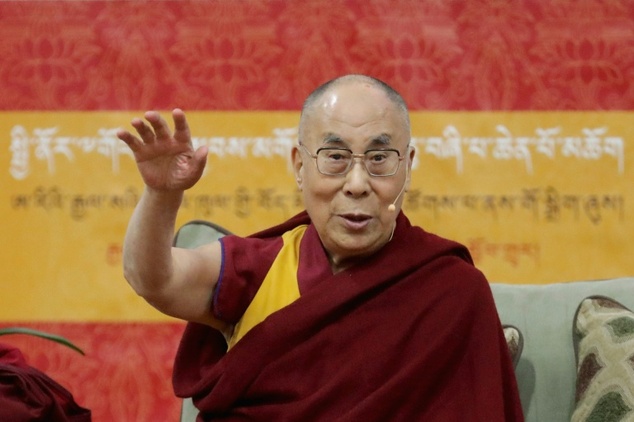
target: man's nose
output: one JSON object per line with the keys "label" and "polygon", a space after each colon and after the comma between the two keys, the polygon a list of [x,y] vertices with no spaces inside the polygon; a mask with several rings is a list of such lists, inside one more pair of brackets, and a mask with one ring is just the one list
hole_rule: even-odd
{"label": "man's nose", "polygon": [[369,180],[370,176],[366,168],[362,157],[353,157],[353,161],[351,167],[346,176],[346,183],[344,188],[348,194],[355,196],[363,195],[369,191]]}

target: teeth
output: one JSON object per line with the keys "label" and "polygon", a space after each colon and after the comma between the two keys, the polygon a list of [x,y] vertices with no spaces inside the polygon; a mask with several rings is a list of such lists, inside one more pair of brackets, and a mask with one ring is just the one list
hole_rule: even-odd
{"label": "teeth", "polygon": [[355,221],[363,221],[367,218],[363,216],[359,216],[351,215],[346,217],[349,219]]}

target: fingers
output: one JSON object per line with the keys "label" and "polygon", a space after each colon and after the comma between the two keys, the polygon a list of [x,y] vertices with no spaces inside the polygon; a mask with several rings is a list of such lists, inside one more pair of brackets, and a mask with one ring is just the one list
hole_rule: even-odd
{"label": "fingers", "polygon": [[[152,144],[158,141],[169,141],[173,138],[170,129],[167,123],[158,112],[152,111],[147,111],[144,116],[149,125],[139,118],[132,119],[131,124],[135,129],[139,136],[138,137],[125,130],[121,130],[117,132],[117,137],[126,143],[133,151],[137,151],[145,144]],[[173,139],[181,143],[190,143],[190,130],[184,112],[177,108],[172,111],[175,128]]]}
{"label": "fingers", "polygon": [[187,143],[190,142],[190,130],[184,113],[181,109],[176,108],[172,112],[175,127],[174,138],[179,142],[183,142]]}
{"label": "fingers", "polygon": [[134,152],[138,151],[143,145],[143,142],[135,136],[129,132],[125,130],[121,129],[122,130],[117,131],[116,136],[128,145],[129,148]]}
{"label": "fingers", "polygon": [[134,127],[144,143],[149,144],[154,143],[157,137],[156,136],[153,129],[140,119],[139,118],[135,118],[131,121],[131,125]]}
{"label": "fingers", "polygon": [[[171,132],[167,123],[161,116],[159,113],[153,111],[149,111],[145,113],[145,117],[152,127],[154,131],[153,136],[154,136],[153,140],[157,139],[162,140],[166,140],[171,138]],[[144,127],[150,130],[145,124]],[[143,137],[143,134],[139,134]]]}

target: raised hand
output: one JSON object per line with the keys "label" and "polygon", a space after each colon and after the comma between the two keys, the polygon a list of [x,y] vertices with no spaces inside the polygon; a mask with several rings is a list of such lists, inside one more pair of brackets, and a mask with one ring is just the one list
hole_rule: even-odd
{"label": "raised hand", "polygon": [[138,133],[138,137],[127,131],[121,129],[117,134],[118,138],[125,142],[133,152],[139,171],[146,185],[154,190],[171,191],[189,189],[200,179],[205,166],[208,152],[207,147],[201,147],[194,151],[191,141],[190,130],[184,112],[179,109],[173,109],[172,114],[174,125],[173,135],[167,123],[157,112],[151,111],[146,112],[144,116],[149,125],[139,118],[133,119],[131,123]]}

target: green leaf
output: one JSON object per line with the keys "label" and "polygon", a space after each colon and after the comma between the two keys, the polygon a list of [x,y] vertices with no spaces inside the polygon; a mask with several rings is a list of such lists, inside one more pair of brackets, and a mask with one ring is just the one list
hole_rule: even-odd
{"label": "green leaf", "polygon": [[20,327],[7,327],[5,328],[0,328],[0,336],[4,335],[15,334],[22,334],[31,335],[39,337],[53,341],[64,345],[74,350],[83,355],[86,355],[82,350],[67,339],[61,336],[33,329],[26,328]]}

